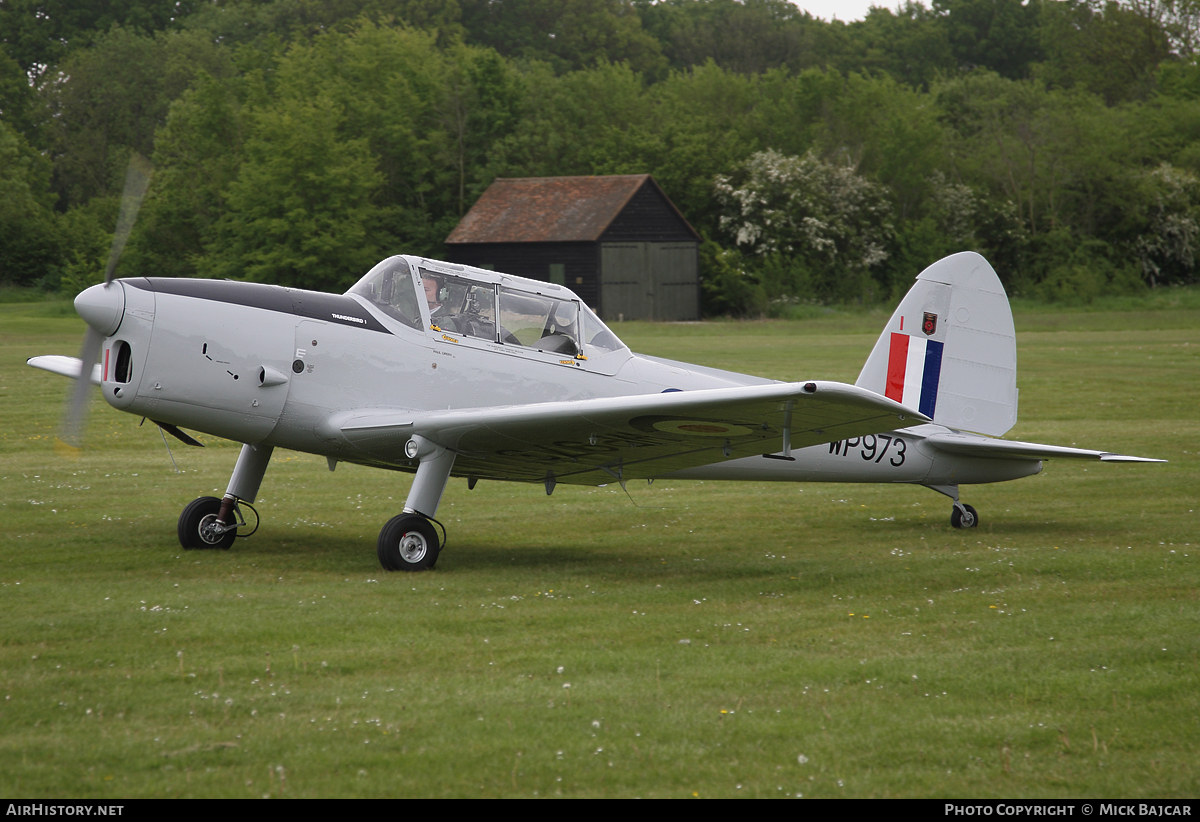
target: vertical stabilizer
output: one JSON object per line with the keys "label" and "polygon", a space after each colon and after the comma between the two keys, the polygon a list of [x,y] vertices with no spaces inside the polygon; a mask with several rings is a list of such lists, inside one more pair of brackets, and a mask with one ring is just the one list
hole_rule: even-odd
{"label": "vertical stabilizer", "polygon": [[1007,297],[996,273],[983,257],[973,252],[962,252],[943,259],[923,270],[890,319],[861,372],[856,384],[917,409],[944,426],[1000,437],[1016,423],[1017,415],[1015,330]]}

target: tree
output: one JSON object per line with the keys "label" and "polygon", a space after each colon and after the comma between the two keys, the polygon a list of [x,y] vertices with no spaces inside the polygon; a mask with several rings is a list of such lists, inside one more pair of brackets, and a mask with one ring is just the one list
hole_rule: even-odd
{"label": "tree", "polygon": [[1047,61],[1037,69],[1037,76],[1045,83],[1066,88],[1080,88],[1102,96],[1109,105],[1125,101],[1146,99],[1153,90],[1159,66],[1171,56],[1171,38],[1161,23],[1138,7],[1123,5],[1113,0],[1063,0],[1047,5],[1043,13],[1041,37]]}
{"label": "tree", "polygon": [[309,102],[285,100],[253,115],[253,135],[245,143],[245,157],[236,180],[227,189],[227,209],[215,225],[215,241],[200,265],[201,275],[253,280],[312,289],[330,290],[348,287],[386,252],[388,235],[385,219],[373,203],[383,182],[365,139],[346,140],[339,133],[343,113],[335,100],[323,95]]}
{"label": "tree", "polygon": [[863,20],[850,23],[846,28],[845,51],[838,57],[837,67],[844,72],[887,73],[899,83],[926,91],[938,76],[956,71],[958,66],[943,20],[919,2],[908,1],[894,12],[884,7],[872,7]]}
{"label": "tree", "polygon": [[[859,176],[853,168],[826,163],[810,152],[803,157],[786,156],[770,149],[753,155],[733,176],[718,176],[715,193],[723,209],[721,228],[743,250],[777,268],[786,267],[793,282],[780,284],[785,287],[800,285],[799,279],[806,274],[815,295],[825,298],[869,298],[874,289],[871,275],[888,259],[888,247],[892,237],[891,210],[885,187]],[[809,296],[804,294],[768,293],[768,296]]]}
{"label": "tree", "polygon": [[157,132],[153,161],[156,168],[134,232],[121,261],[133,275],[183,277],[194,276],[224,209],[226,188],[236,179],[244,153],[244,134],[248,127],[243,104],[238,95],[241,83],[201,74],[191,88],[172,104],[165,126]]}
{"label": "tree", "polygon": [[459,0],[468,43],[491,47],[504,56],[548,62],[560,73],[598,65],[605,62],[626,62],[638,72],[655,73],[663,66],[659,43],[644,30],[636,10],[628,0]]}
{"label": "tree", "polygon": [[42,142],[44,119],[35,91],[21,67],[0,47],[0,117],[36,146]]}
{"label": "tree", "polygon": [[653,3],[642,0],[637,5],[647,30],[661,42],[671,67],[681,71],[711,61],[722,68],[744,74],[758,74],[773,68],[785,67],[795,71],[825,65],[836,51],[841,27],[817,19],[786,0],[669,0]]}
{"label": "tree", "polygon": [[173,28],[179,20],[201,5],[200,0],[80,0],[5,0],[0,5],[0,43],[30,77],[40,77],[47,68],[57,64],[70,52],[89,45],[95,37],[116,26],[151,32]]}
{"label": "tree", "polygon": [[1196,260],[1200,253],[1200,178],[1164,163],[1144,176],[1149,191],[1146,230],[1136,240],[1135,247],[1143,276],[1151,286],[1196,282]]}
{"label": "tree", "polygon": [[433,33],[443,45],[462,39],[464,32],[461,22],[461,12],[457,0],[220,0],[201,5],[182,22],[182,27],[210,32],[215,40],[226,45],[253,45],[275,40],[286,43],[304,42],[332,31],[345,33],[354,30],[364,20],[380,26],[402,25]]}
{"label": "tree", "polygon": [[165,124],[170,106],[202,71],[218,77],[229,71],[228,55],[201,32],[163,32],[153,36],[139,34],[133,30],[115,27],[89,48],[72,53],[40,88],[53,117],[52,141],[55,167],[55,184],[64,207],[85,202],[95,196],[120,191],[130,151],[152,156],[156,130]]}
{"label": "tree", "polygon": [[1032,236],[1070,222],[1068,204],[1063,197],[1063,191],[1075,189],[1089,172],[1087,140],[1095,135],[1082,132],[1090,114],[1100,107],[1100,102],[1088,94],[1048,91],[1034,81],[1010,81],[989,72],[976,72],[937,86],[938,104],[955,134],[953,145],[957,173],[966,179],[981,179],[990,195],[1013,202]]}
{"label": "tree", "polygon": [[61,238],[52,208],[54,199],[49,190],[49,164],[41,154],[33,150],[19,133],[0,119],[0,283],[30,285],[46,279],[61,260]]}
{"label": "tree", "polygon": [[1039,13],[1044,4],[1019,0],[932,0],[932,10],[940,19],[958,66],[963,70],[980,68],[992,71],[1008,79],[1020,79],[1029,77],[1032,64],[1042,59],[1042,46],[1038,37]]}

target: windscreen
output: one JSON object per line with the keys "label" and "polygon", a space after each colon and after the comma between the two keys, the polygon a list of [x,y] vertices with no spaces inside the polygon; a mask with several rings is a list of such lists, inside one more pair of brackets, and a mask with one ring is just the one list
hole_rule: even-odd
{"label": "windscreen", "polygon": [[400,258],[390,258],[377,265],[352,288],[349,293],[360,295],[378,307],[387,315],[409,327],[419,329],[422,323],[415,289],[412,281],[411,270],[408,263]]}
{"label": "windscreen", "polygon": [[627,348],[606,325],[585,305],[582,310],[583,320],[584,340],[588,350],[596,350],[608,352],[621,350]]}

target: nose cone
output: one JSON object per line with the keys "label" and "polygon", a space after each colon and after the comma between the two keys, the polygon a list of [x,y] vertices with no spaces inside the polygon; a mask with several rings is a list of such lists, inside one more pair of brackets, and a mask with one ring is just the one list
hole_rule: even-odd
{"label": "nose cone", "polygon": [[95,285],[78,294],[74,302],[75,309],[88,325],[105,337],[112,335],[121,324],[125,305],[123,288],[119,282]]}

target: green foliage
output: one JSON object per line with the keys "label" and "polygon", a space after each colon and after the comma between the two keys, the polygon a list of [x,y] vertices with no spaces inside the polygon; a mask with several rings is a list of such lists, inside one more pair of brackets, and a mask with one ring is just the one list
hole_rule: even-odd
{"label": "green foliage", "polygon": [[134,29],[115,28],[99,36],[92,48],[72,52],[40,88],[55,122],[51,132],[54,149],[56,185],[64,205],[84,204],[93,197],[119,193],[131,151],[152,156],[156,130],[165,123],[170,104],[182,94],[201,71],[217,77],[227,73],[229,56],[201,32],[161,32],[154,36],[138,34]]}
{"label": "green foliage", "polygon": [[[60,265],[52,269],[48,278],[65,296],[72,297],[88,287],[103,281],[119,211],[120,199],[117,194],[103,197],[95,197],[83,206],[72,209],[61,217],[61,233],[71,241]],[[129,272],[120,265],[113,276],[124,276]]]}
{"label": "green foliage", "polygon": [[40,120],[44,115],[38,105],[37,96],[25,73],[17,62],[9,56],[5,49],[0,48],[0,113],[4,122],[35,144],[39,143],[43,124]]}
{"label": "green foliage", "polygon": [[49,188],[50,167],[45,157],[32,149],[21,134],[0,119],[0,284],[31,285],[43,279],[59,260],[61,240]]}
{"label": "green foliage", "polygon": [[1135,249],[1144,276],[1151,285],[1196,282],[1196,259],[1200,252],[1200,182],[1195,175],[1165,163],[1144,175],[1146,197],[1145,230],[1136,238]]}
{"label": "green foliage", "polygon": [[[746,254],[765,259],[772,275],[767,281],[780,287],[811,284],[812,293],[767,292],[771,298],[872,299],[872,273],[886,261],[892,235],[891,210],[884,187],[861,177],[850,167],[830,164],[809,153],[803,157],[790,157],[770,150],[753,154],[734,177],[718,176],[716,195],[723,208],[721,227]],[[812,271],[812,277],[796,273]]]}
{"label": "green foliage", "polygon": [[1051,85],[1081,88],[1100,96],[1110,105],[1133,99],[1146,99],[1153,89],[1157,70],[1171,55],[1170,35],[1148,12],[1150,7],[1119,3],[1114,0],[1061,0],[1057,2],[1044,4],[1040,38],[1048,59],[1038,70],[1039,79]]}
{"label": "green foliage", "polygon": [[700,245],[699,254],[703,310],[707,316],[758,317],[766,314],[767,302],[766,293],[759,281],[747,268],[745,258],[735,250],[724,249],[710,239]]}
{"label": "green foliage", "polygon": [[838,61],[838,66],[846,71],[864,71],[871,74],[884,74],[909,87],[927,90],[940,75],[955,71],[958,65],[942,19],[923,5],[909,0],[894,11],[882,6],[873,6],[864,19],[847,27],[847,42],[845,53]]}
{"label": "green foliage", "polygon": [[724,69],[743,74],[758,74],[778,67],[796,71],[823,65],[822,55],[830,52],[840,33],[837,28],[817,20],[794,4],[781,0],[669,0],[653,3],[642,0],[638,6],[647,30],[661,43],[672,68],[681,70],[711,62]]}
{"label": "green foliage", "polygon": [[1103,294],[1133,294],[1146,289],[1139,267],[1131,263],[1119,269],[1111,262],[1112,248],[1101,240],[1088,240],[1074,246],[1060,263],[1052,267],[1036,288],[1036,294],[1046,302],[1077,304],[1089,304]]}
{"label": "green foliage", "polygon": [[468,41],[491,48],[504,55],[522,59],[548,61],[559,73],[592,67],[607,62],[625,62],[640,72],[656,73],[662,66],[659,43],[643,29],[640,16],[628,0],[458,0]]}
{"label": "green foliage", "polygon": [[1044,5],[1054,5],[1018,0],[932,0],[932,10],[938,17],[958,67],[986,69],[1008,79],[1020,79],[1029,76],[1031,65],[1042,58],[1042,45],[1039,41],[1039,16]]}
{"label": "green foliage", "polygon": [[245,279],[326,290],[345,289],[384,252],[377,230],[382,228],[381,213],[370,206],[384,182],[364,139],[348,140],[338,136],[345,117],[335,100],[321,96],[312,101],[287,101],[251,117],[253,136],[245,142],[245,158],[237,178],[227,190],[227,210],[214,227],[219,249],[205,257],[199,268],[201,275]]}
{"label": "green foliage", "polygon": [[165,30],[173,27],[182,19],[203,5],[202,0],[108,0],[104,2],[89,0],[6,0],[0,7],[0,43],[25,72],[38,77],[50,66],[57,64],[68,54],[90,46],[96,36],[115,26],[146,31]]}
{"label": "green foliage", "polygon": [[[651,173],[696,229],[724,245],[702,255],[706,311],[756,316],[811,300],[883,300],[902,291],[914,273],[943,254],[972,247],[990,258],[1010,291],[1062,300],[1123,290],[1130,270],[1152,285],[1194,282],[1196,200],[1185,180],[1200,174],[1200,27],[1193,0],[1149,4],[1087,0],[942,0],[876,9],[854,23],[819,20],[784,0],[227,0],[211,3],[96,3],[12,1],[0,7],[0,123],[13,164],[0,170],[0,252],[8,281],[79,284],[94,276],[101,216],[120,187],[130,153],[154,157],[156,173],[122,263],[122,272],[166,276],[248,276],[315,287],[340,287],[382,254],[404,251],[443,256],[443,239],[495,177]],[[717,195],[716,179],[737,177],[767,151],[853,172],[887,215],[835,232],[840,251],[830,258],[821,234],[777,248],[741,246],[721,226],[731,204]],[[855,261],[854,242],[876,250],[870,266]]]}
{"label": "green foliage", "polygon": [[134,232],[122,260],[134,274],[144,276],[193,276],[225,207],[224,192],[236,177],[243,151],[244,119],[236,85],[222,82],[207,74],[200,74],[191,88],[172,104],[165,126],[157,134],[153,161],[156,168]]}

